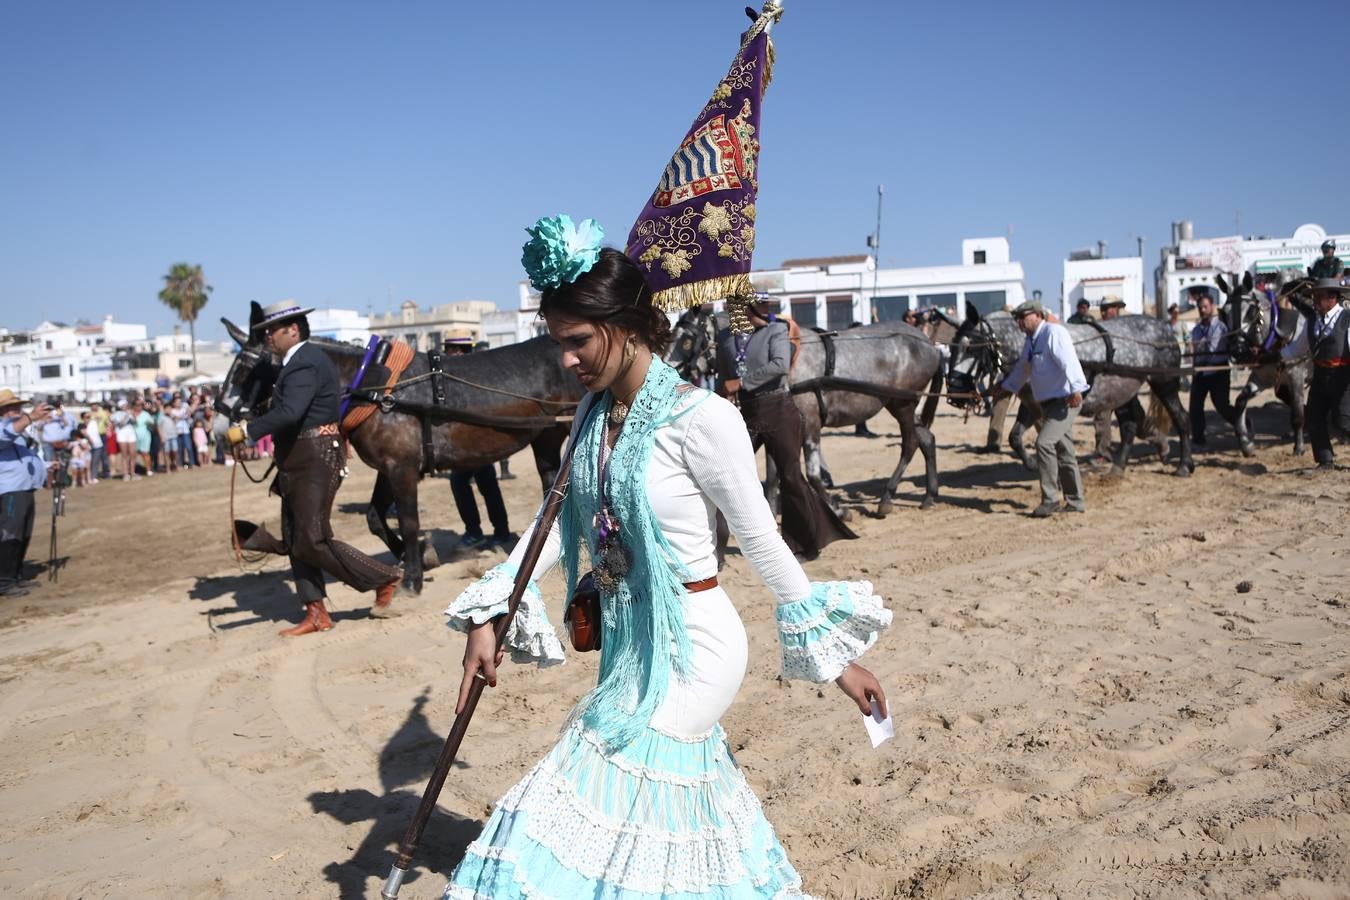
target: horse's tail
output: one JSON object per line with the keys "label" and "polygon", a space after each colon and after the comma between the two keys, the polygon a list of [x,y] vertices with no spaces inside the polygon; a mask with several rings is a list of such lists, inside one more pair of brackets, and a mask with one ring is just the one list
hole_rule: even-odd
{"label": "horse's tail", "polygon": [[1147,434],[1170,434],[1173,424],[1171,417],[1166,404],[1155,388],[1150,391],[1150,400],[1146,416]]}
{"label": "horse's tail", "polygon": [[921,410],[920,423],[926,429],[931,428],[935,416],[943,386],[942,368],[940,365],[929,387],[928,396]]}

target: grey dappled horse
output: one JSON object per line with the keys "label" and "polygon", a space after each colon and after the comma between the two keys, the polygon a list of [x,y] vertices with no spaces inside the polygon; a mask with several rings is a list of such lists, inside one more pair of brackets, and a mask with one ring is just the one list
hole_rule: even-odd
{"label": "grey dappled horse", "polygon": [[[574,374],[561,368],[558,350],[550,338],[540,337],[515,345],[442,359],[441,403],[434,396],[428,355],[418,352],[399,380],[409,384],[395,391],[389,410],[378,409],[348,436],[359,457],[378,473],[367,515],[368,526],[405,565],[399,593],[420,594],[424,582],[417,489],[423,473],[488,466],[530,445],[545,490],[553,483],[569,427],[556,421],[558,415],[573,410],[585,391]],[[258,414],[265,408],[277,370],[262,340],[221,319],[241,349],[227,377],[216,408],[231,418]],[[345,391],[365,355],[364,348],[317,338],[309,339],[335,362]],[[399,527],[396,534],[384,520],[391,503],[396,507]],[[424,442],[430,439],[431,459],[425,459]],[[367,374],[366,387],[376,381]]]}
{"label": "grey dappled horse", "polygon": [[1217,275],[1215,281],[1225,296],[1224,313],[1229,337],[1228,354],[1233,363],[1253,366],[1247,382],[1234,405],[1239,443],[1244,456],[1254,456],[1255,447],[1250,435],[1245,411],[1250,401],[1261,392],[1273,388],[1277,398],[1289,407],[1295,456],[1305,453],[1304,429],[1306,392],[1312,373],[1306,322],[1297,309],[1280,309],[1278,298],[1307,289],[1312,279],[1297,279],[1279,287],[1277,298],[1253,290],[1252,274],[1247,271],[1239,282],[1235,275]]}
{"label": "grey dappled horse", "polygon": [[[1161,419],[1157,405],[1161,406],[1180,436],[1181,452],[1175,475],[1188,476],[1193,470],[1189,424],[1179,398],[1181,354],[1167,324],[1151,317],[1130,315],[1099,323],[1105,333],[1090,325],[1066,325],[1090,385],[1078,415],[1088,420],[1101,411],[1117,411],[1135,397],[1146,382],[1150,386],[1154,407],[1150,418]],[[983,316],[969,306],[967,316],[952,342],[947,381],[949,394],[969,395],[983,376],[997,383],[1005,377],[1023,352],[1025,337],[1010,314],[1002,311]],[[1009,438],[1014,451],[1025,464],[1031,465],[1021,438],[1028,424],[1040,415],[1026,387],[1020,395],[1023,408]],[[1121,442],[1112,469],[1121,474],[1127,465],[1134,439],[1145,422],[1120,416]],[[952,399],[957,406],[972,401]]]}
{"label": "grey dappled horse", "polygon": [[[884,408],[898,420],[902,437],[900,457],[880,496],[877,513],[883,516],[893,511],[894,493],[916,450],[922,451],[925,463],[925,495],[921,505],[925,510],[933,505],[938,495],[936,442],[929,428],[937,397],[931,397],[920,418],[915,415],[924,392],[940,390],[940,354],[929,339],[919,330],[899,322],[882,323],[835,332],[802,331],[799,349],[788,380],[794,401],[802,417],[806,476],[815,489],[824,493],[826,472],[821,451],[821,432],[824,427],[847,427],[866,421]],[[713,315],[705,310],[686,314],[676,326],[674,342],[665,359],[687,379],[716,379],[716,325],[708,321]],[[772,492],[778,482],[771,472],[768,481]]]}

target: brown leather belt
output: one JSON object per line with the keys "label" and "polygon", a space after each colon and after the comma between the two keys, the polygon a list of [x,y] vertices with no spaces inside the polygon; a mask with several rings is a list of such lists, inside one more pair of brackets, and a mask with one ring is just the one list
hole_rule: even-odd
{"label": "brown leather belt", "polygon": [[328,423],[321,425],[312,427],[301,432],[297,437],[304,438],[335,436],[339,436],[339,427],[337,423]]}
{"label": "brown leather belt", "polygon": [[715,575],[708,578],[684,584],[685,589],[690,593],[695,593],[709,590],[718,587],[718,579]]}

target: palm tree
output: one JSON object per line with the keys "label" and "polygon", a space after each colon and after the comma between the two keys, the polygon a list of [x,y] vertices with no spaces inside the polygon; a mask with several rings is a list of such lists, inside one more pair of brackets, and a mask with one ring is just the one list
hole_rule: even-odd
{"label": "palm tree", "polygon": [[157,294],[161,301],[176,312],[180,320],[189,323],[193,374],[197,374],[197,360],[195,342],[195,321],[200,310],[206,305],[212,286],[206,284],[201,266],[184,263],[175,263],[164,277],[165,287]]}

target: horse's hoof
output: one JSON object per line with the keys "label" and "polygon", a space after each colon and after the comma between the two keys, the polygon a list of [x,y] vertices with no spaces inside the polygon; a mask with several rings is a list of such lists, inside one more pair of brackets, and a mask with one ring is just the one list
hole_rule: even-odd
{"label": "horse's hoof", "polygon": [[1125,466],[1121,465],[1113,464],[1109,470],[1108,477],[1116,478],[1123,477],[1126,471]]}
{"label": "horse's hoof", "polygon": [[842,508],[835,511],[841,522],[845,522],[846,523],[852,520],[853,514],[851,510],[844,508]]}
{"label": "horse's hoof", "polygon": [[424,546],[422,553],[422,565],[423,569],[434,569],[441,565],[441,561],[435,547],[429,543]]}
{"label": "horse's hoof", "polygon": [[1302,446],[1295,446],[1293,453],[1296,457],[1302,457],[1306,452],[1306,447]]}
{"label": "horse's hoof", "polygon": [[931,496],[925,496],[920,506],[921,510],[928,510],[934,507],[935,503],[935,498]]}
{"label": "horse's hoof", "polygon": [[1192,474],[1193,468],[1185,465],[1180,465],[1172,473],[1174,477],[1183,478],[1188,478]]}
{"label": "horse's hoof", "polygon": [[893,505],[891,501],[884,501],[878,505],[877,512],[879,516],[884,517],[890,515],[893,511]]}
{"label": "horse's hoof", "polygon": [[1250,442],[1247,442],[1240,445],[1241,452],[1244,457],[1249,458],[1255,456],[1255,448],[1254,444]]}

